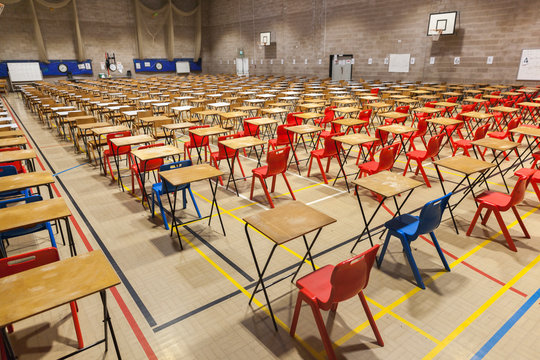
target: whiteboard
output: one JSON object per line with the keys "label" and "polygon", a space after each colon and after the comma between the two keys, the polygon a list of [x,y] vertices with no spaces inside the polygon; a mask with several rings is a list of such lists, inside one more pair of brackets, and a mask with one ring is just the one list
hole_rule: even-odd
{"label": "whiteboard", "polygon": [[9,76],[11,82],[37,81],[42,81],[43,79],[42,73],[40,69],[39,62],[18,62],[16,63],[7,63]]}
{"label": "whiteboard", "polygon": [[190,62],[178,61],[176,63],[176,73],[190,73]]}
{"label": "whiteboard", "polygon": [[517,80],[540,80],[540,49],[523,49],[519,69],[517,77]]}
{"label": "whiteboard", "polygon": [[391,72],[409,72],[409,68],[410,54],[390,54],[389,59],[389,64],[388,71]]}

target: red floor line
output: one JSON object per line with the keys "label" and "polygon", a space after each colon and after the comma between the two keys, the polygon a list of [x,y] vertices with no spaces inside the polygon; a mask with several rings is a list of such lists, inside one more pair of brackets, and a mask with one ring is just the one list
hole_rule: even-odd
{"label": "red floor line", "polygon": [[[110,290],[117,303],[143,350],[149,359],[158,359],[132,314],[117,289],[113,286]],[[70,219],[74,227],[81,238],[82,241],[88,251],[93,251],[93,248],[86,237],[74,216],[72,215]],[[57,197],[61,197],[61,193],[53,182],[52,187]],[[37,153],[36,155],[36,160],[43,171],[45,168]],[[6,107],[10,113],[13,120],[20,126],[11,110],[9,106]],[[31,144],[28,140],[25,135],[28,145],[31,149],[33,148]]]}
{"label": "red floor line", "polygon": [[[461,262],[461,263],[481,275],[493,281],[502,286],[506,284],[501,281],[470,264],[464,261]],[[523,297],[528,297],[528,295],[512,287],[508,290],[510,290]],[[447,255],[453,259],[457,261],[458,257],[449,252],[441,248],[442,252]],[[434,246],[433,242],[421,234],[420,236],[423,240]],[[384,204],[381,206],[389,213],[394,217],[394,213]]]}

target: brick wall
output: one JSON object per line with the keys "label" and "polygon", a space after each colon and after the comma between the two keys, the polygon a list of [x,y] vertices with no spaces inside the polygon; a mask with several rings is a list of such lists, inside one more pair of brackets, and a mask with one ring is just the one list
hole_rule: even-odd
{"label": "brick wall", "polygon": [[[353,54],[355,58],[353,69],[353,79],[390,79],[463,82],[478,81],[515,83],[522,49],[540,48],[536,32],[540,27],[538,1],[518,0],[406,0],[366,0],[362,1],[342,0],[267,0],[263,1],[241,0],[210,0],[206,3],[203,35],[204,71],[210,73],[231,73],[235,71],[233,61],[241,47],[250,61],[250,74],[302,75],[324,77],[329,75],[329,54]],[[426,35],[429,13],[458,10],[457,35],[442,36],[438,42],[434,42]],[[383,59],[392,53],[410,53],[416,60],[409,73],[389,73]],[[272,31],[272,41],[276,41],[276,57],[270,65],[270,59],[265,59],[265,49],[256,45],[260,33],[264,31]],[[493,65],[486,65],[487,56],[494,56]],[[461,57],[461,65],[453,65],[453,58]],[[435,56],[435,64],[429,65],[429,58]],[[368,58],[373,58],[373,64],[368,66]]]}
{"label": "brick wall", "polygon": [[[117,62],[121,62],[127,70],[134,72],[133,58],[138,58],[137,49],[134,4],[132,0],[77,0],[80,26],[86,58],[93,60],[95,78],[100,71],[100,62],[104,62],[105,52],[115,53]],[[33,60],[39,58],[34,39],[34,33],[31,12],[27,0],[23,0],[16,4],[6,6],[0,18],[0,60]],[[41,30],[50,59],[75,59],[73,10],[71,4],[63,8],[51,10],[35,3]],[[174,57],[194,57],[195,16],[185,17],[174,14],[175,32]],[[143,29],[146,58],[165,58],[165,38],[163,28],[151,23]],[[182,10],[189,11],[197,4],[196,0],[173,2]],[[152,8],[160,8],[164,0],[145,0],[144,4]],[[149,34],[155,34],[154,40]]]}

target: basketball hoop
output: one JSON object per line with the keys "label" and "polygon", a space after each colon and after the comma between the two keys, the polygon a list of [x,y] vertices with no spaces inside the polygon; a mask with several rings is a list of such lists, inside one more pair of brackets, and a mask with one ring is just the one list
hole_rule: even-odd
{"label": "basketball hoop", "polygon": [[435,29],[430,31],[436,32],[434,33],[436,34],[432,35],[432,41],[434,41],[434,42],[439,40],[441,33],[442,35],[443,30],[441,29]]}
{"label": "basketball hoop", "polygon": [[0,15],[1,15],[4,8],[4,4],[0,3]]}

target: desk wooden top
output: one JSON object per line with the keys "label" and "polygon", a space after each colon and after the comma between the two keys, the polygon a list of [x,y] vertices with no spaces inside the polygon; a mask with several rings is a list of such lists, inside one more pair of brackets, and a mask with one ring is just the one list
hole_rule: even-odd
{"label": "desk wooden top", "polygon": [[332,137],[332,139],[336,141],[344,144],[353,146],[356,145],[360,145],[366,143],[372,142],[377,140],[377,138],[364,134],[358,133],[353,133],[355,134],[351,134],[345,135]]}
{"label": "desk wooden top", "polygon": [[126,131],[130,131],[129,127],[128,127],[124,125],[118,125],[114,126],[98,127],[91,128],[92,132],[96,135],[106,135],[112,133]]}
{"label": "desk wooden top", "polygon": [[156,121],[171,120],[173,120],[169,117],[165,116],[152,116],[148,117],[142,117],[138,119],[143,123],[151,123]]}
{"label": "desk wooden top", "polygon": [[373,108],[377,108],[379,109],[389,107],[393,105],[383,102],[375,102],[373,103],[369,103],[366,105]]}
{"label": "desk wooden top", "polygon": [[161,158],[165,158],[170,156],[174,156],[182,154],[183,152],[182,150],[174,146],[170,145],[166,145],[162,146],[159,146],[142,149],[132,150],[131,153],[141,161],[144,161]]}
{"label": "desk wooden top", "polygon": [[496,111],[504,113],[513,113],[521,110],[519,109],[510,107],[502,106],[494,106],[496,107],[492,107],[489,109]]}
{"label": "desk wooden top", "polygon": [[440,101],[442,102],[438,102],[434,103],[434,105],[442,107],[454,107],[458,105],[457,103],[448,102],[444,101]]}
{"label": "desk wooden top", "polygon": [[87,130],[91,130],[95,128],[109,127],[113,125],[107,122],[96,122],[94,123],[90,123],[77,125],[76,127],[81,130],[85,131]]}
{"label": "desk wooden top", "polygon": [[380,117],[387,118],[395,119],[408,117],[408,114],[394,111],[390,111],[392,112],[387,112],[378,114]]}
{"label": "desk wooden top", "polygon": [[333,108],[334,112],[344,113],[347,113],[360,112],[362,109],[355,107],[338,107],[334,109]]}
{"label": "desk wooden top", "polygon": [[470,175],[478,172],[482,172],[496,166],[495,164],[484,161],[466,156],[462,155],[457,155],[459,156],[449,157],[434,161],[434,164],[447,168],[451,170],[459,172],[466,175]]}
{"label": "desk wooden top", "polygon": [[420,107],[412,109],[414,112],[435,113],[436,113],[441,111],[445,109],[441,108],[437,108],[423,107]]}
{"label": "desk wooden top", "polygon": [[478,119],[487,119],[493,117],[493,114],[487,113],[483,113],[475,111],[470,112],[464,113],[461,115],[464,117],[466,117]]}
{"label": "desk wooden top", "polygon": [[116,285],[120,284],[120,279],[100,249],[89,253],[69,258],[15,274],[0,279],[0,288],[2,288],[2,295],[0,299],[0,327],[16,322],[79,299]]}
{"label": "desk wooden top", "polygon": [[314,112],[308,112],[304,113],[296,114],[293,116],[296,117],[301,118],[306,120],[311,119],[320,118],[324,117],[324,114],[322,114]]}
{"label": "desk wooden top", "polygon": [[441,117],[438,117],[434,118],[425,120],[429,123],[432,123],[438,125],[447,126],[456,125],[463,122],[462,120],[452,119],[454,118]]}
{"label": "desk wooden top", "polygon": [[345,105],[357,104],[358,102],[356,100],[348,99],[342,99],[344,100],[339,100],[335,101],[336,104]]}
{"label": "desk wooden top", "polygon": [[246,136],[242,137],[225,140],[218,142],[226,147],[235,150],[257,146],[266,144],[266,142],[256,137],[250,136]]}
{"label": "desk wooden top", "polygon": [[496,95],[483,95],[483,98],[490,99],[502,99],[503,97],[504,96]]}
{"label": "desk wooden top", "polygon": [[169,170],[160,172],[160,176],[169,183],[173,186],[179,186],[193,182],[199,181],[207,179],[213,178],[224,175],[222,171],[208,164],[200,164],[186,167]]}
{"label": "desk wooden top", "polygon": [[69,123],[75,123],[79,120],[95,119],[93,115],[84,115],[80,116],[68,117],[64,119],[64,122]]}
{"label": "desk wooden top", "polygon": [[146,143],[154,142],[155,140],[152,136],[144,134],[145,135],[140,135],[123,137],[111,139],[111,142],[118,147],[123,146],[128,146],[141,144]]}
{"label": "desk wooden top", "polygon": [[397,99],[396,102],[402,104],[414,104],[418,103],[418,100],[414,99],[407,98],[403,98],[401,99]]}
{"label": "desk wooden top", "polygon": [[521,95],[520,93],[513,91],[508,91],[504,92],[501,92],[501,95],[508,96],[516,96]]}
{"label": "desk wooden top", "polygon": [[20,130],[12,130],[10,131],[0,131],[0,139],[7,138],[24,136],[24,133]]}
{"label": "desk wooden top", "polygon": [[341,119],[333,120],[332,123],[333,123],[349,127],[350,126],[360,125],[366,123],[367,123],[367,121],[358,119],[359,118],[345,118]]}
{"label": "desk wooden top", "polygon": [[194,129],[190,129],[189,132],[195,135],[200,136],[207,136],[218,135],[223,134],[229,132],[229,130],[222,128],[218,126],[213,126],[209,127],[206,127]]}
{"label": "desk wooden top", "polygon": [[22,173],[8,176],[0,177],[0,192],[19,190],[54,183],[54,179],[51,173],[47,171],[37,172]]}
{"label": "desk wooden top", "polygon": [[369,95],[367,96],[362,96],[358,98],[360,99],[370,101],[378,100],[380,99],[376,96]]}
{"label": "desk wooden top", "polygon": [[298,107],[309,110],[319,108],[324,106],[324,104],[318,103],[313,103],[310,102],[306,103],[298,104]]}
{"label": "desk wooden top", "polygon": [[390,124],[392,125],[379,126],[378,129],[384,131],[389,132],[393,134],[397,134],[397,135],[415,131],[418,129],[412,127],[400,124]]}
{"label": "desk wooden top", "polygon": [[540,137],[540,129],[538,128],[534,128],[527,126],[518,126],[518,127],[511,130],[509,131],[513,133],[521,134],[529,136]]}
{"label": "desk wooden top", "polygon": [[267,211],[262,211],[256,214],[242,219],[247,223],[277,244],[282,244],[336,222],[337,220],[299,201],[294,201],[285,205],[279,206]]}
{"label": "desk wooden top", "polygon": [[[284,113],[289,111],[285,108],[277,107],[278,106],[271,108],[266,108],[259,110],[263,113],[270,114],[279,114]],[[269,105],[272,106],[274,106],[274,104]],[[284,105],[286,106],[290,106],[290,104],[288,105]]]}
{"label": "desk wooden top", "polygon": [[0,232],[7,231],[23,227],[33,226],[45,222],[65,218],[71,215],[71,212],[62,198],[57,198],[53,199],[49,199],[0,209]]}
{"label": "desk wooden top", "polygon": [[24,160],[29,160],[35,158],[36,158],[36,154],[34,150],[35,149],[27,149],[23,150],[19,150],[7,151],[0,152],[0,163],[7,162],[19,161]]}
{"label": "desk wooden top", "polygon": [[303,124],[305,125],[300,125],[288,127],[286,129],[291,132],[301,135],[323,131],[324,129],[320,127],[311,125]]}
{"label": "desk wooden top", "polygon": [[461,101],[464,102],[481,103],[487,101],[484,99],[479,99],[468,97],[469,98],[465,98]]}
{"label": "desk wooden top", "polygon": [[263,126],[277,123],[277,121],[276,119],[266,118],[257,118],[255,119],[245,120],[245,122],[255,125],[259,126]]}
{"label": "desk wooden top", "polygon": [[455,96],[460,96],[463,94],[460,92],[456,92],[453,91],[449,92],[445,92],[441,94],[443,95],[452,97]]}
{"label": "desk wooden top", "polygon": [[195,125],[192,124],[194,123],[186,122],[182,122],[180,123],[166,124],[162,125],[162,128],[170,130],[179,130],[189,128]]}
{"label": "desk wooden top", "polygon": [[228,119],[240,117],[244,117],[248,116],[248,114],[244,112],[240,111],[231,111],[229,112],[220,112],[219,115],[224,118]]}
{"label": "desk wooden top", "polygon": [[493,138],[489,137],[485,137],[485,138],[477,140],[471,142],[472,145],[480,146],[499,151],[505,151],[515,149],[521,144],[519,143],[506,140]]}
{"label": "desk wooden top", "polygon": [[411,178],[406,177],[400,174],[389,172],[391,171],[383,171],[372,175],[358,179],[353,180],[353,184],[357,185],[363,188],[374,192],[384,197],[392,197],[404,192],[411,190],[424,184],[424,183]]}
{"label": "desk wooden top", "polygon": [[[517,104],[518,106],[535,107],[537,108],[540,107],[540,105],[539,103],[531,102],[522,102]],[[535,101],[537,101],[536,98]]]}
{"label": "desk wooden top", "polygon": [[12,137],[14,138],[10,138],[0,139],[0,148],[7,147],[17,146],[26,145],[27,141],[25,137]]}
{"label": "desk wooden top", "polygon": [[240,111],[251,111],[260,109],[259,107],[255,106],[238,106],[233,108]]}
{"label": "desk wooden top", "polygon": [[195,114],[199,115],[206,116],[218,115],[219,112],[215,110],[203,110],[195,112]]}

